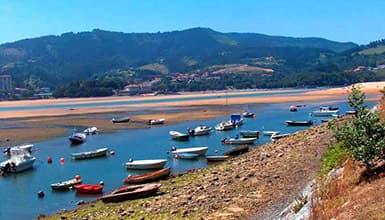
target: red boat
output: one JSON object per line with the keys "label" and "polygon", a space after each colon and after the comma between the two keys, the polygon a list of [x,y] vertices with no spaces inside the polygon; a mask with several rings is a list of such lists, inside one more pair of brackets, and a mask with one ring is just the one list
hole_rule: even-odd
{"label": "red boat", "polygon": [[142,174],[141,175],[129,176],[128,177],[124,179],[124,183],[128,184],[139,183],[144,183],[154,181],[166,176],[169,176],[171,169],[169,168],[165,168],[154,172]]}
{"label": "red boat", "polygon": [[77,184],[79,185],[74,185],[74,187],[77,191],[78,193],[93,194],[98,194],[102,193],[103,189],[103,187],[102,185],[86,184]]}

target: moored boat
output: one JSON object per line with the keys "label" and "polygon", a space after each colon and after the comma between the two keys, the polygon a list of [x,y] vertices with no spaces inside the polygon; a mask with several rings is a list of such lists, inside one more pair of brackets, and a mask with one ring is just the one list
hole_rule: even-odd
{"label": "moored boat", "polygon": [[210,156],[206,156],[207,162],[219,162],[224,161],[230,158],[230,156],[226,155],[214,155]]}
{"label": "moored boat", "polygon": [[201,155],[205,155],[208,149],[208,147],[198,147],[188,148],[184,148],[176,149],[174,146],[171,150],[171,153],[174,154],[178,154],[191,153]]}
{"label": "moored boat", "polygon": [[204,125],[200,125],[193,129],[187,129],[189,135],[194,136],[196,136],[209,135],[212,129],[211,127]]}
{"label": "moored boat", "polygon": [[242,117],[249,118],[254,118],[255,116],[255,114],[251,112],[246,112],[248,111],[242,113]]}
{"label": "moored boat", "polygon": [[165,120],[164,118],[159,118],[161,119],[153,119],[148,121],[148,124],[151,125],[157,125],[164,124]]}
{"label": "moored boat", "polygon": [[70,140],[72,144],[79,144],[83,143],[86,139],[86,135],[82,133],[76,133],[72,135],[69,137],[69,141]]}
{"label": "moored boat", "polygon": [[90,128],[86,128],[83,132],[86,134],[90,134],[88,135],[92,134],[96,134],[98,130],[96,127],[88,127]]}
{"label": "moored boat", "polygon": [[16,173],[21,172],[25,170],[31,169],[33,165],[36,160],[36,158],[30,155],[31,154],[22,149],[14,148],[16,149],[11,149],[11,154],[10,158],[0,163],[0,170],[4,173]]}
{"label": "moored boat", "polygon": [[71,189],[74,185],[81,184],[82,182],[81,177],[77,175],[76,177],[72,179],[51,184],[52,191],[53,190],[58,190],[62,191]]}
{"label": "moored boat", "polygon": [[130,184],[146,183],[148,182],[155,181],[164,177],[165,177],[169,176],[171,172],[171,168],[165,168],[153,172],[142,174],[141,175],[129,176],[123,180],[125,182],[123,183]]}
{"label": "moored boat", "polygon": [[297,107],[292,105],[291,107],[290,105],[289,111],[292,112],[297,112]]}
{"label": "moored boat", "polygon": [[241,114],[233,114],[230,116],[230,120],[229,121],[235,126],[239,126],[243,125],[243,118]]}
{"label": "moored boat", "polygon": [[108,150],[108,148],[102,148],[95,150],[91,151],[75,153],[71,154],[72,158],[72,159],[76,160],[87,159],[99,157],[103,157],[107,155],[106,154]]}
{"label": "moored boat", "polygon": [[318,110],[313,111],[312,114],[313,116],[318,117],[325,117],[330,116],[337,115],[339,114],[339,110],[338,108],[326,107],[320,107],[320,109]]}
{"label": "moored boat", "polygon": [[278,134],[281,132],[277,131],[263,131],[263,135],[266,136],[272,136],[274,134]]}
{"label": "moored boat", "polygon": [[189,135],[187,134],[176,131],[170,131],[169,133],[173,140],[183,141],[187,141],[189,139]]}
{"label": "moored boat", "polygon": [[309,126],[313,125],[313,121],[312,120],[302,121],[291,120],[288,120],[284,122],[289,126]]}
{"label": "moored boat", "polygon": [[134,199],[146,197],[154,194],[158,191],[161,186],[161,184],[142,184],[144,185],[128,186],[122,187],[112,192],[111,193],[101,197],[100,200],[101,200],[106,203],[109,202],[119,202]]}
{"label": "moored boat", "polygon": [[290,135],[290,133],[287,133],[283,134],[275,134],[271,135],[271,140],[273,141],[286,137]]}
{"label": "moored boat", "polygon": [[249,146],[247,145],[241,145],[243,146],[239,146],[230,150],[226,151],[224,155],[229,156],[235,156],[245,153],[249,151]]}
{"label": "moored boat", "polygon": [[243,138],[248,138],[252,137],[259,138],[260,132],[257,130],[243,130],[239,132],[240,136],[245,137]]}
{"label": "moored boat", "polygon": [[123,117],[119,118],[112,118],[111,121],[113,123],[126,123],[130,121],[130,118],[128,117]]}
{"label": "moored boat", "polygon": [[224,121],[220,123],[215,126],[215,129],[218,131],[223,131],[232,130],[234,128],[234,124],[232,122],[228,121]]}
{"label": "moored boat", "polygon": [[222,141],[223,144],[237,145],[244,144],[253,144],[254,142],[257,138],[224,138]]}
{"label": "moored boat", "polygon": [[4,155],[8,156],[8,157],[12,156],[12,151],[15,149],[19,149],[23,151],[26,151],[28,153],[32,153],[32,149],[34,145],[32,144],[24,144],[26,145],[21,145],[10,147],[8,147],[3,151]]}
{"label": "moored boat", "polygon": [[181,153],[179,154],[175,154],[175,158],[180,159],[178,158],[183,159],[195,159],[199,157],[200,157],[200,155],[195,153]]}
{"label": "moored boat", "polygon": [[159,159],[141,160],[134,160],[130,159],[129,161],[125,163],[127,169],[137,169],[141,170],[150,169],[162,169],[166,163],[168,161],[164,159]]}
{"label": "moored boat", "polygon": [[77,184],[73,186],[77,191],[78,193],[91,194],[101,194],[103,190],[103,186],[102,185],[88,184]]}

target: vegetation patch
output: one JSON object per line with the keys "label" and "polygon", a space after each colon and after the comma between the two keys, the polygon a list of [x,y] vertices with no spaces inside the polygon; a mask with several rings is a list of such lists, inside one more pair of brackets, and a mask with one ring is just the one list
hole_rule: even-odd
{"label": "vegetation patch", "polygon": [[337,143],[330,148],[323,154],[322,159],[323,162],[320,174],[321,177],[326,175],[327,174],[332,170],[343,164],[343,162],[347,160],[351,154],[350,153],[347,149],[343,148],[341,143]]}

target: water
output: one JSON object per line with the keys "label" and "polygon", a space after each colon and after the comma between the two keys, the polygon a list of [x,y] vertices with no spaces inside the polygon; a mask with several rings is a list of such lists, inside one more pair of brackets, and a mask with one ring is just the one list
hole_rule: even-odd
{"label": "water", "polygon": [[[49,184],[72,178],[77,174],[81,175],[84,183],[92,183],[96,184],[103,180],[105,184],[104,193],[108,192],[122,185],[122,180],[129,174],[135,174],[135,172],[127,171],[124,164],[129,158],[138,159],[155,159],[168,158],[167,166],[171,167],[173,173],[181,173],[191,169],[207,167],[207,162],[203,157],[196,160],[177,160],[165,153],[173,146],[179,147],[208,146],[209,148],[207,155],[223,154],[226,150],[231,149],[231,146],[223,146],[220,140],[226,137],[234,137],[239,130],[263,129],[268,130],[279,130],[283,133],[294,132],[307,127],[287,127],[282,123],[286,120],[310,120],[309,112],[318,108],[321,103],[307,103],[306,107],[298,109],[298,112],[289,112],[289,106],[296,103],[261,105],[248,105],[247,110],[257,113],[255,119],[245,119],[245,124],[241,127],[231,131],[221,132],[214,131],[210,136],[193,137],[187,142],[177,142],[172,140],[168,134],[171,129],[185,132],[187,128],[192,128],[202,124],[214,127],[220,121],[229,119],[227,116],[210,120],[187,122],[170,125],[159,126],[148,129],[138,129],[124,130],[113,133],[88,136],[87,141],[83,144],[71,147],[67,137],[56,138],[49,141],[34,143],[37,150],[34,155],[37,159],[33,169],[25,172],[4,177],[0,177],[0,194],[2,198],[0,209],[0,219],[33,219],[39,214],[53,214],[63,208],[69,209],[74,208],[79,200],[94,200],[96,196],[85,196],[77,195],[75,191],[61,192],[52,192]],[[91,150],[102,147],[106,147],[115,151],[116,155],[103,158],[79,161],[72,161],[70,157],[71,153]],[[347,103],[336,103],[342,113],[349,109]],[[262,136],[255,144],[260,145],[271,140],[267,137]],[[45,191],[45,198],[39,199],[36,195],[39,190]],[[48,156],[52,157],[53,163],[49,165],[46,161]],[[65,160],[64,164],[60,164],[59,160],[62,156]]]}

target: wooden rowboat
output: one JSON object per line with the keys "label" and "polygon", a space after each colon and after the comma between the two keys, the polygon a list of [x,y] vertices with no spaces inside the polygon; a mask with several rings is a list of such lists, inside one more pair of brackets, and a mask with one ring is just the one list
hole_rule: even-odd
{"label": "wooden rowboat", "polygon": [[217,155],[219,156],[206,156],[207,160],[207,162],[221,162],[226,160],[230,158],[230,157],[225,155],[223,156]]}
{"label": "wooden rowboat", "polygon": [[152,172],[139,175],[131,176],[129,176],[122,181],[127,184],[132,184],[145,183],[157,180],[170,175],[171,169],[172,168],[165,168],[160,170]]}
{"label": "wooden rowboat", "polygon": [[101,200],[106,203],[111,202],[119,202],[134,199],[146,197],[156,193],[159,189],[161,185],[162,184],[143,184],[145,185],[128,186],[122,187],[116,190],[115,190],[109,194],[101,197],[100,200]]}
{"label": "wooden rowboat", "polygon": [[78,193],[91,194],[98,194],[102,193],[103,189],[103,187],[102,185],[86,184],[76,184],[78,185],[74,185],[74,187],[77,191]]}

